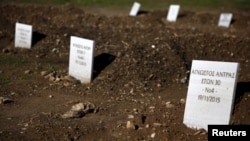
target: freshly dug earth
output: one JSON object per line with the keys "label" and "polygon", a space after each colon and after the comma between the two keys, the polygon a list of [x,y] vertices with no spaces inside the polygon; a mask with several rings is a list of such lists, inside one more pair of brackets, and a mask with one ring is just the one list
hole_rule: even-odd
{"label": "freshly dug earth", "polygon": [[[0,97],[4,98],[0,106],[0,140],[87,140],[91,141],[98,140],[107,141],[120,140],[139,140],[176,141],[180,140],[189,141],[207,140],[207,131],[187,128],[183,123],[185,103],[192,60],[203,60],[233,62],[240,63],[235,101],[233,107],[233,112],[231,117],[230,124],[250,124],[250,20],[249,9],[226,8],[186,9],[181,9],[176,23],[166,22],[167,9],[141,11],[138,16],[132,17],[128,16],[129,10],[78,8],[70,5],[58,6],[50,6],[6,4],[0,4]],[[68,75],[69,55],[70,35],[95,40],[93,81],[89,84],[83,84]],[[33,43],[31,49],[14,48],[15,24],[16,22],[28,24],[33,26]],[[71,118],[63,118],[64,113],[70,110],[73,105],[81,103],[89,103],[92,109],[79,117]],[[220,12],[233,12],[233,21],[229,28],[217,27]]]}

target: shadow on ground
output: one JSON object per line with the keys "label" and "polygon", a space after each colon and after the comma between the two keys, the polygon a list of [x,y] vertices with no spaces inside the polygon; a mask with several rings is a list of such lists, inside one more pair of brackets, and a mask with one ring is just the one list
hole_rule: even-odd
{"label": "shadow on ground", "polygon": [[99,55],[94,58],[94,66],[93,79],[95,79],[103,69],[113,62],[115,58],[115,56],[107,53],[103,53]]}

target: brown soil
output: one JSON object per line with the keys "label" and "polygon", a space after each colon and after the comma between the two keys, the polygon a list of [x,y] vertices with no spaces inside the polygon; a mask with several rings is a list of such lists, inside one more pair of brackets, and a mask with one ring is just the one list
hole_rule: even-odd
{"label": "brown soil", "polygon": [[[10,100],[0,106],[0,140],[100,140],[105,141],[110,140],[169,140],[202,141],[207,140],[207,133],[203,130],[188,129],[183,123],[184,110],[187,93],[189,73],[192,60],[204,60],[234,62],[240,63],[240,67],[235,102],[230,124],[250,124],[250,19],[249,10],[233,8],[229,9],[218,8],[214,9],[181,9],[178,19],[176,23],[170,23],[166,21],[167,10],[157,10],[141,11],[137,17],[128,17],[129,10],[119,10],[78,8],[68,5],[64,6],[6,5],[1,4],[0,9],[0,96]],[[94,76],[91,84],[82,84],[73,79],[64,79],[68,74],[69,50],[70,35],[95,40]],[[14,48],[15,23],[17,22],[33,25],[34,32],[32,49]],[[60,116],[70,109],[75,103],[87,101],[95,105],[95,110],[79,118],[64,119]],[[217,27],[219,14],[226,11],[233,12],[233,22],[229,28]],[[127,121],[133,122],[135,128],[131,129],[126,128]],[[50,75],[42,75],[41,72],[48,72]],[[168,105],[169,101],[172,105]]]}

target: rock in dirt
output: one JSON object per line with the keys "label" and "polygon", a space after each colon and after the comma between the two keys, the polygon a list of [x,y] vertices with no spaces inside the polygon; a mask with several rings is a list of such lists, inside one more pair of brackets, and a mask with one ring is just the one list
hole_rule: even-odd
{"label": "rock in dirt", "polygon": [[3,97],[0,97],[0,104],[4,104],[8,103],[13,102],[11,99]]}
{"label": "rock in dirt", "polygon": [[94,104],[89,102],[83,103],[82,102],[77,104],[76,104],[72,106],[71,110],[68,111],[62,115],[62,118],[79,118],[84,116],[85,114],[94,112],[95,110],[95,106]]}
{"label": "rock in dirt", "polygon": [[30,70],[25,70],[24,73],[27,74],[31,74],[32,71]]}
{"label": "rock in dirt", "polygon": [[1,51],[4,53],[8,53],[11,52],[11,49],[7,48],[5,48]]}
{"label": "rock in dirt", "polygon": [[134,119],[134,115],[128,115],[129,120],[130,119]]}
{"label": "rock in dirt", "polygon": [[47,71],[41,71],[41,76],[45,76],[49,73]]}
{"label": "rock in dirt", "polygon": [[127,121],[126,127],[127,129],[131,129],[135,130],[136,128],[135,124],[131,121]]}
{"label": "rock in dirt", "polygon": [[151,136],[151,138],[154,138],[156,134],[157,133],[152,133]]}
{"label": "rock in dirt", "polygon": [[174,108],[175,106],[169,101],[170,102],[166,102],[166,108]]}

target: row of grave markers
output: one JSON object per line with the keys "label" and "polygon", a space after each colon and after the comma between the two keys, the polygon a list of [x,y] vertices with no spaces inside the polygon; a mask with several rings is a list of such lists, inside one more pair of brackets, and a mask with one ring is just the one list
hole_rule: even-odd
{"label": "row of grave markers", "polygon": [[[178,14],[180,10],[180,5],[175,4],[171,4],[173,5],[170,5],[166,19],[167,21],[172,22],[176,22],[177,20]],[[233,14],[231,13],[221,13],[220,16],[218,24],[218,26],[223,27],[224,27],[228,28],[230,25],[232,18]],[[137,2],[134,2],[134,3],[130,11],[129,15],[132,16],[137,16],[138,13],[141,6],[141,4]]]}
{"label": "row of grave markers", "polygon": [[[15,46],[17,46],[25,48],[31,48],[31,44],[32,44],[31,40],[32,36],[32,26],[26,24],[16,23],[16,27],[15,42]],[[178,14],[180,9],[180,5],[170,5],[170,7],[167,16],[167,21],[172,22],[176,22]],[[232,19],[233,14],[231,13],[221,13],[218,24],[218,26],[229,27]],[[134,2],[134,3],[129,14],[131,16],[136,16],[141,6],[141,4],[137,2]]]}
{"label": "row of grave markers", "polygon": [[[191,69],[188,89],[185,109],[183,123],[188,127],[196,129],[203,129],[208,130],[208,125],[213,125],[220,124],[228,125],[230,118],[232,110],[235,94],[238,73],[239,63],[235,62],[206,61],[201,60],[193,60]],[[69,74],[83,83],[89,83],[92,81],[93,63],[93,57],[94,53],[95,41],[74,36],[71,36],[70,41],[69,68]],[[15,47],[27,48],[31,48],[32,40],[32,26],[30,25],[20,23],[16,23],[15,32]],[[168,17],[169,20],[174,21],[178,12],[180,7],[177,5],[172,6],[169,13],[174,13]],[[130,14],[134,15],[140,6],[137,2],[135,7],[134,5]]]}
{"label": "row of grave markers", "polygon": [[[70,41],[70,48],[69,69],[69,74],[77,79],[78,79],[83,83],[90,83],[92,78],[93,66],[93,57],[95,42],[92,40],[82,38],[73,36],[71,36]],[[21,23],[16,23],[15,30],[15,41],[14,46],[17,47],[30,49],[32,45],[32,33],[33,33],[31,24],[29,25]]]}

